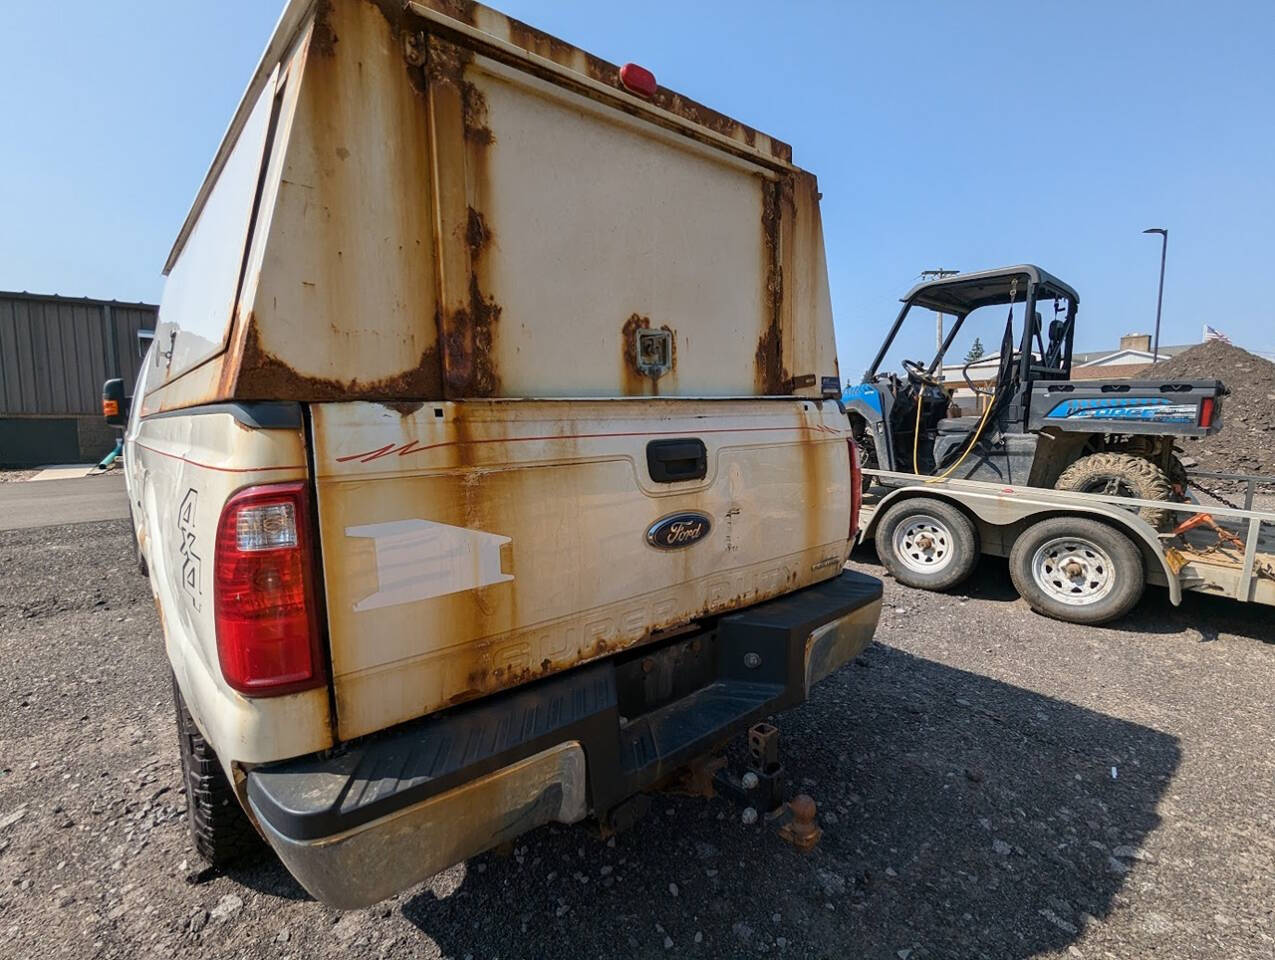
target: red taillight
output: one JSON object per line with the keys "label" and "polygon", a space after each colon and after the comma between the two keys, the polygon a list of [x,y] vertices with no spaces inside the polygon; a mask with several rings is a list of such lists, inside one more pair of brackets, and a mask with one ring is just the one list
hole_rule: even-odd
{"label": "red taillight", "polygon": [[654,73],[634,63],[627,63],[620,68],[619,74],[622,85],[631,92],[647,98],[653,97],[657,91],[658,87]]}
{"label": "red taillight", "polygon": [[1215,412],[1215,399],[1212,397],[1204,397],[1201,403],[1199,422],[1200,428],[1209,428],[1212,424]]}
{"label": "red taillight", "polygon": [[222,511],[216,539],[214,567],[214,602],[218,653],[222,675],[231,687],[248,696],[276,696],[318,686],[324,682],[308,537],[308,497],[304,482],[247,488],[231,497]]}
{"label": "red taillight", "polygon": [[859,529],[859,520],[863,491],[860,466],[858,461],[855,441],[851,438],[848,442],[850,465],[851,499],[851,507],[849,540],[853,541],[857,536]]}

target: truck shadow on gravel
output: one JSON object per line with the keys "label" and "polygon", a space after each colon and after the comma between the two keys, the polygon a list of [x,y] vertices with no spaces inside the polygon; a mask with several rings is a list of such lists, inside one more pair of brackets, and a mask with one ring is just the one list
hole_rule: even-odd
{"label": "truck shadow on gravel", "polygon": [[1066,949],[1086,929],[1127,905],[1120,889],[1144,864],[1143,841],[1159,824],[1156,808],[1181,760],[1177,738],[876,643],[855,666],[845,668],[818,688],[812,702],[778,720],[789,775],[819,802],[825,835],[815,852],[803,856],[760,827],[746,827],[727,801],[656,795],[649,817],[609,845],[585,828],[545,828],[522,839],[511,856],[483,855],[449,872],[402,902],[401,912],[447,956],[788,956],[841,958],[1020,957]]}

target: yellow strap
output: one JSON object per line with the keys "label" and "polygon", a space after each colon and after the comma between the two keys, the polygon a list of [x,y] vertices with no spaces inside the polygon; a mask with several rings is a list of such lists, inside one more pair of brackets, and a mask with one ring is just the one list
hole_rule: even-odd
{"label": "yellow strap", "polygon": [[914,474],[921,476],[919,468],[918,457],[919,439],[924,393],[923,394],[925,384],[923,382],[918,385],[916,424],[915,422],[914,435],[913,462]]}
{"label": "yellow strap", "polygon": [[938,482],[945,479],[959,467],[967,457],[977,443],[979,439],[994,405],[995,393],[992,393],[989,397],[987,406],[970,443],[960,458],[949,468],[940,475],[925,479],[925,483],[929,484]]}

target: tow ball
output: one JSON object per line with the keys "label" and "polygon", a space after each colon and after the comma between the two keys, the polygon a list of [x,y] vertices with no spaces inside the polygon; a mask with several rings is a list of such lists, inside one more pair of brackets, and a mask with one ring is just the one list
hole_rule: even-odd
{"label": "tow ball", "polygon": [[785,803],[786,772],[779,758],[779,729],[769,723],[758,723],[748,730],[749,762],[739,774],[727,767],[726,758],[711,758],[692,766],[683,785],[691,792],[703,796],[721,795],[742,806],[745,823],[755,822],[758,816],[784,840],[803,852],[811,850],[821,839],[822,831],[816,822],[817,805],[807,794],[799,794]]}

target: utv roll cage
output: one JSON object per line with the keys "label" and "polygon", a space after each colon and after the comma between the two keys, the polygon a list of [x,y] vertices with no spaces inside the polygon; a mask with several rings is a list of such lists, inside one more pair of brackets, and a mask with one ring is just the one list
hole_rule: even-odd
{"label": "utv roll cage", "polygon": [[[1079,298],[1073,288],[1035,265],[1024,264],[942,278],[917,284],[902,299],[902,308],[864,378],[865,382],[872,381],[911,309],[917,307],[954,316],[955,320],[926,372],[931,376],[938,370],[968,315],[981,307],[1025,303],[1024,317],[1030,317],[1035,322],[1023,323],[1018,345],[1019,382],[1046,379],[1067,380],[1070,376],[1076,316]],[[1055,300],[1055,315],[1046,328],[1040,319],[1036,304],[1046,300]],[[1061,299],[1067,301],[1065,316],[1059,316]]]}

